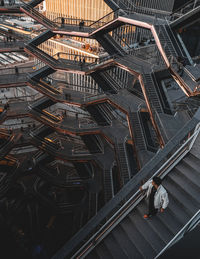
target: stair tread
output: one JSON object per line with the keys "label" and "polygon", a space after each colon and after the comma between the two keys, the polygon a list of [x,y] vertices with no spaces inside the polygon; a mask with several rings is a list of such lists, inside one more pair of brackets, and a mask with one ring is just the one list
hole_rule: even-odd
{"label": "stair tread", "polygon": [[191,181],[193,181],[191,182],[199,187],[200,187],[200,173],[196,172],[198,171],[193,170],[192,171],[190,167],[188,167],[188,164],[181,163],[176,166],[176,168],[180,173],[182,175],[187,178]]}
{"label": "stair tread", "polygon": [[[163,223],[156,215],[150,219],[148,220],[146,220],[142,218],[144,214],[148,211],[148,205],[144,201],[138,206],[138,210],[140,213],[141,218],[144,222],[144,227],[145,225],[145,224],[149,224],[149,228],[150,226],[153,232],[154,231],[160,238],[166,245],[170,239],[174,236],[173,235],[169,229],[168,229],[167,225],[163,224]],[[141,223],[140,228],[142,225]],[[151,240],[151,237],[150,238]]]}
{"label": "stair tread", "polygon": [[115,237],[118,242],[124,251],[126,251],[128,258],[133,258],[133,255],[135,259],[136,258],[140,259],[141,257],[141,256],[140,252],[139,252],[134,244],[126,234],[126,233],[123,228],[119,225],[114,229],[112,233]]}
{"label": "stair tread", "polygon": [[[156,216],[164,225],[167,221],[167,227],[172,234],[176,234],[180,228],[181,228],[183,224],[181,222],[176,216],[174,213],[174,209],[172,213],[171,209],[173,205],[173,201],[172,200],[170,194],[169,197],[169,204],[168,206],[164,211],[164,213],[160,213],[160,212],[156,214]],[[172,204],[172,205],[170,208],[169,206]],[[146,205],[147,207],[147,203],[146,201]],[[184,222],[186,222],[185,219]]]}
{"label": "stair tread", "polygon": [[200,193],[200,189],[198,185],[195,184],[197,183],[192,182],[189,176],[187,177],[180,171],[175,168],[173,170],[173,174],[170,174],[169,177],[170,177],[175,181],[179,183],[183,188],[185,190],[198,202],[199,202]]}
{"label": "stair tread", "polygon": [[112,233],[108,235],[104,240],[104,244],[106,245],[113,257],[113,258],[118,259],[125,258],[123,259],[128,258],[127,254],[123,250],[120,246],[120,245],[115,238]]}
{"label": "stair tread", "polygon": [[[198,192],[194,189],[189,186],[189,184],[179,177],[177,175],[172,171],[171,174],[168,175],[168,182],[170,181],[177,189],[178,190],[183,194],[187,196],[187,197],[193,205],[198,207],[200,205],[199,198],[199,192]],[[173,175],[172,173],[173,172]]]}
{"label": "stair tread", "polygon": [[143,217],[144,213],[144,209],[142,206],[138,206],[137,210],[136,211],[133,215],[131,213],[129,216],[134,222],[138,228],[138,232],[139,230],[145,237],[145,238],[157,253],[164,247],[165,243],[155,231],[151,224],[148,223],[150,223],[149,221],[151,220],[145,220]]}
{"label": "stair tread", "polygon": [[191,201],[190,197],[188,197],[187,193],[185,193],[176,188],[177,187],[172,184],[168,182],[170,181],[166,181],[165,184],[166,187],[169,192],[170,190],[171,195],[172,195],[182,204],[183,208],[185,208],[191,216],[192,215],[196,212],[196,207]]}
{"label": "stair tread", "polygon": [[91,259],[101,259],[101,258],[97,253],[95,249],[94,249],[84,258]]}
{"label": "stair tread", "polygon": [[129,218],[127,218],[121,222],[121,226],[127,234],[129,238],[134,244],[145,259],[149,259],[156,255],[156,253],[154,249],[152,247],[145,239],[142,235],[137,229],[133,223]]}
{"label": "stair tread", "polygon": [[106,245],[102,242],[96,246],[95,249],[96,252],[100,259],[105,259],[103,258],[108,259],[109,259],[113,258],[109,250]]}
{"label": "stair tread", "polygon": [[184,158],[183,161],[184,161],[198,172],[199,172],[200,166],[200,160],[191,154],[190,154]]}

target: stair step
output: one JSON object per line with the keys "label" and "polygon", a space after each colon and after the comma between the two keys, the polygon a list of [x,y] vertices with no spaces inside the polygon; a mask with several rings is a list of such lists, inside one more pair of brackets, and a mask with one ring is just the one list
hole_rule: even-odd
{"label": "stair step", "polygon": [[112,259],[112,258],[114,259],[111,253],[110,254],[110,249],[108,248],[107,247],[104,243],[105,242],[101,242],[100,244],[95,247],[95,250],[97,254],[100,259],[105,259],[103,258],[108,259]]}
{"label": "stair step", "polygon": [[198,207],[200,204],[199,200],[200,194],[200,192],[199,192],[194,189],[185,181],[173,171],[168,175],[168,182],[170,181],[180,192],[185,193],[186,193],[188,197],[194,205]]}
{"label": "stair step", "polygon": [[[190,174],[184,173],[182,172],[185,170],[180,171],[177,167],[173,169],[173,179],[179,183],[185,188],[183,189],[189,190],[189,191],[196,200],[197,198],[197,202],[199,201],[198,197],[200,196],[200,177],[199,179],[199,183],[196,179],[196,182],[191,176],[191,172]],[[186,187],[183,186],[185,185]]]}
{"label": "stair step", "polygon": [[[179,230],[180,230],[183,225],[183,223],[182,225],[180,221],[175,215],[174,217],[174,212],[173,214],[170,208],[172,207],[169,208],[169,205],[164,211],[164,213],[158,213],[157,216],[163,223],[163,224],[167,223],[168,228],[171,232],[172,233],[174,234],[172,235],[176,235]],[[170,202],[171,204],[171,199]]]}
{"label": "stair step", "polygon": [[101,258],[97,253],[96,248],[92,250],[85,258],[90,259],[101,259]]}
{"label": "stair step", "polygon": [[190,165],[183,161],[177,165],[176,168],[180,173],[182,175],[187,178],[190,178],[188,179],[194,183],[192,184],[194,184],[200,188],[200,173],[190,167]]}
{"label": "stair step", "polygon": [[190,154],[183,159],[184,163],[185,162],[193,168],[198,172],[199,172],[200,164],[200,160],[196,157],[190,153]]}
{"label": "stair step", "polygon": [[178,189],[177,188],[172,181],[171,182],[169,177],[169,181],[167,178],[167,182],[166,180],[165,185],[167,189],[171,194],[172,195],[182,204],[184,210],[187,210],[188,214],[192,216],[194,215],[197,209],[195,205],[192,202],[190,198],[191,197],[188,197],[187,193],[182,191]]}
{"label": "stair step", "polygon": [[[171,239],[173,236],[172,232],[169,230],[166,224],[163,224],[163,223],[156,215],[150,219],[148,220],[143,219],[143,215],[148,211],[148,203],[143,201],[138,207],[139,214],[141,219],[140,222],[144,221],[144,225],[147,224],[149,224],[149,228],[150,226],[154,232],[157,233],[157,234],[164,244],[163,245],[168,243]],[[159,246],[157,250],[157,251],[161,251],[158,249],[161,249],[161,246]],[[139,226],[141,227],[142,226],[142,222]],[[159,242],[160,245],[163,243]],[[133,216],[133,221],[134,219],[134,214]]]}
{"label": "stair step", "polygon": [[[142,234],[140,233],[131,219],[127,217],[122,221],[120,225],[124,230],[128,236],[129,238],[134,244],[137,248],[138,250],[141,254],[143,258],[148,259],[152,259],[155,255],[156,257],[156,252],[152,247],[146,240]],[[135,210],[134,211],[135,213]]]}
{"label": "stair step", "polygon": [[111,234],[109,234],[104,241],[104,243],[107,247],[112,255],[114,259],[119,259],[124,258],[124,259],[128,258],[127,254],[125,253],[120,244],[121,243],[118,243],[114,236]]}
{"label": "stair step", "polygon": [[157,231],[154,230],[154,227],[153,229],[150,223],[149,225],[150,220],[145,220],[143,217],[144,213],[142,212],[144,211],[143,207],[139,205],[135,213],[134,214],[130,214],[129,216],[134,222],[138,228],[138,229],[145,237],[145,238],[157,253],[164,247],[166,243],[164,242],[162,238],[160,238],[160,235],[158,235]]}
{"label": "stair step", "polygon": [[126,233],[123,228],[119,225],[113,230],[112,234],[118,242],[122,248],[126,253],[128,257],[129,258],[133,258],[138,259],[136,258],[140,259],[142,256],[132,241],[126,234]]}

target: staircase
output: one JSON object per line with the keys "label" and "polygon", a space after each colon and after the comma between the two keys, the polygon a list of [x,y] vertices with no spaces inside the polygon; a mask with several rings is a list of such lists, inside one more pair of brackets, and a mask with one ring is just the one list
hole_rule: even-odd
{"label": "staircase", "polygon": [[28,2],[28,5],[32,7],[36,7],[36,6],[44,1],[45,0],[32,0]]}
{"label": "staircase", "polygon": [[91,259],[89,258],[109,259],[113,258],[117,259],[126,258],[140,258],[151,259],[155,257],[168,243],[200,208],[200,176],[199,172],[200,166],[200,159],[194,156],[190,153],[170,172],[163,182],[163,186],[167,189],[169,196],[169,206],[163,213],[159,213],[149,220],[144,220],[143,215],[147,210],[147,202],[143,199],[135,209],[134,209],[102,240],[86,258]]}
{"label": "staircase", "polygon": [[91,154],[98,153],[102,153],[103,149],[103,144],[99,136],[98,135],[94,135],[93,134],[89,135],[81,135],[81,138],[87,147]]}
{"label": "staircase", "polygon": [[26,4],[24,3],[20,8],[21,10],[29,16],[36,20],[37,21],[41,24],[50,29],[52,28],[56,28],[58,26],[55,23],[50,20],[33,8],[34,6],[33,2],[35,1],[32,1],[32,5]]}
{"label": "staircase", "polygon": [[57,34],[54,33],[49,29],[45,31],[40,34],[29,41],[27,44],[31,44],[32,45],[37,46],[41,44]]}
{"label": "staircase", "polygon": [[31,132],[30,134],[32,138],[31,140],[32,144],[40,149],[45,151],[46,152],[50,153],[51,155],[55,155],[55,154],[60,147],[57,143],[52,141],[51,139],[39,137],[40,136],[34,136]]}
{"label": "staircase", "polygon": [[151,107],[155,109],[158,113],[163,113],[163,109],[157,93],[152,76],[151,74],[144,74],[142,75],[145,88],[148,99],[149,102]]}
{"label": "staircase", "polygon": [[62,93],[59,91],[51,85],[41,80],[37,80],[36,78],[33,78],[28,80],[28,83],[30,83],[32,87],[44,94],[48,94],[49,92],[49,94],[54,96],[55,95],[59,96]]}
{"label": "staircase", "polygon": [[[167,57],[170,58],[171,56],[175,57],[179,56],[180,53],[177,53],[177,49],[176,51],[174,44],[174,40],[170,36],[170,29],[168,25],[156,25],[154,26],[156,30],[161,44]],[[175,45],[177,45],[176,43]]]}
{"label": "staircase", "polygon": [[91,74],[91,76],[96,82],[103,91],[103,92],[107,93],[108,92],[114,94],[118,93],[117,92],[117,88],[116,90],[115,85],[112,84],[108,78],[106,78],[104,70],[103,72],[96,71]]}
{"label": "staircase", "polygon": [[[183,28],[187,27],[191,25],[199,20],[200,10],[200,1],[194,1],[194,2],[189,4],[191,4],[191,7],[188,7],[187,12],[179,18],[175,20],[175,21],[171,23],[171,27],[175,30],[180,29],[178,28]],[[192,7],[196,6],[195,7],[195,8]],[[190,0],[189,2],[191,2]]]}
{"label": "staircase", "polygon": [[119,9],[119,5],[114,1],[116,0],[104,0],[104,1],[111,9],[115,11],[115,10]]}
{"label": "staircase", "polygon": [[59,63],[59,61],[55,59],[43,51],[38,48],[34,45],[30,44],[26,45],[25,46],[25,50],[32,55],[45,63],[46,63],[50,66],[55,67],[57,67]]}
{"label": "staircase", "polygon": [[44,138],[49,135],[53,133],[54,131],[53,129],[47,126],[44,125],[40,126],[40,127],[36,129],[31,132],[32,136],[43,138]]}
{"label": "staircase", "polygon": [[101,76],[114,91],[114,93],[117,93],[120,88],[119,84],[118,84],[117,80],[116,80],[106,71],[101,71],[103,72],[99,72],[99,73]]}
{"label": "staircase", "polygon": [[109,54],[110,55],[118,55],[123,56],[127,54],[123,48],[116,42],[110,34],[106,33],[107,34],[96,34],[95,37],[96,39]]}
{"label": "staircase", "polygon": [[55,104],[56,102],[47,97],[43,97],[37,100],[31,105],[29,107],[30,112],[34,117],[40,121],[42,120],[43,123],[47,123],[49,126],[49,123],[52,127],[54,125],[55,127],[55,123],[56,123],[60,122],[61,118],[60,116],[56,116],[44,110],[45,109]]}
{"label": "staircase", "polygon": [[131,174],[130,171],[128,160],[126,152],[127,152],[126,150],[125,143],[116,143],[116,152],[118,163],[119,161],[120,175],[122,180],[122,184],[125,185],[130,179]]}
{"label": "staircase", "polygon": [[111,121],[109,115],[105,112],[104,111],[103,105],[102,103],[99,107],[99,103],[98,105],[90,105],[86,107],[87,110],[91,115],[97,123],[98,125],[103,126],[107,126],[111,124]]}
{"label": "staircase", "polygon": [[52,161],[53,159],[54,158],[45,152],[40,151],[34,155],[33,160],[34,165],[45,164],[46,164]]}
{"label": "staircase", "polygon": [[112,171],[107,169],[104,169],[104,179],[103,177],[104,183],[104,197],[105,203],[111,199],[113,198],[114,194],[113,184],[112,175]]}
{"label": "staircase", "polygon": [[57,70],[55,70],[48,66],[45,66],[41,68],[34,72],[30,74],[29,73],[29,77],[32,79],[33,78],[40,80],[38,79],[44,78],[55,72]]}
{"label": "staircase", "polygon": [[129,119],[131,127],[133,132],[135,144],[137,149],[140,150],[146,150],[145,136],[144,135],[140,120],[138,112],[132,112],[130,113],[129,114]]}
{"label": "staircase", "polygon": [[55,102],[49,98],[47,97],[43,97],[37,100],[31,104],[31,109],[41,110],[41,111],[55,104]]}

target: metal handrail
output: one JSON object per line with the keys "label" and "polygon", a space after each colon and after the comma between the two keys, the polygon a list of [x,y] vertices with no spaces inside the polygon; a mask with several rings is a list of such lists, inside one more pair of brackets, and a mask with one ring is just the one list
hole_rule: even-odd
{"label": "metal handrail", "polygon": [[[127,206],[128,208],[128,212],[129,214],[130,210],[131,207],[131,211],[138,203],[138,201],[140,201],[145,197],[141,195],[141,194],[139,190],[117,211],[109,220],[107,220],[106,222],[85,244],[74,254],[72,258],[80,258],[82,257],[84,253],[88,254],[88,249],[92,247],[91,246],[95,247],[98,242],[98,238],[99,240],[104,234],[105,236],[105,231],[106,231],[114,225],[119,218],[120,217],[127,211]],[[151,179],[155,176],[159,175],[162,179],[180,160],[181,157],[181,159],[189,152],[193,145],[200,131],[200,123],[198,123],[194,132],[190,138],[168,159],[154,174],[150,179]],[[188,150],[184,148],[186,147],[186,146],[191,140],[191,144],[189,146]],[[82,253],[80,252],[84,249],[85,249]]]}
{"label": "metal handrail", "polygon": [[[78,253],[85,256],[88,251],[91,247],[95,246],[97,242],[101,240],[104,233],[107,229],[111,230],[118,222],[118,219],[122,220],[121,216],[125,217],[132,209],[132,204],[137,205],[143,197],[137,199],[133,199],[139,194],[138,188],[141,181],[149,179],[154,176],[157,169],[156,174],[165,172],[166,174],[176,165],[175,162],[178,163],[190,150],[195,140],[199,133],[200,109],[199,109],[194,117],[181,129],[177,133],[165,146],[163,149],[156,153],[156,155],[141,169],[139,173],[135,176],[116,194],[114,198],[110,201],[101,209],[101,213],[95,216],[67,243],[65,247],[57,252],[55,256],[52,257],[52,259],[60,259],[70,255],[77,249],[82,245],[78,252],[75,253],[71,258],[79,258]],[[108,223],[104,224],[104,230],[101,226],[109,216],[111,217]],[[118,209],[124,201],[126,203],[126,208],[124,208],[125,204],[123,206],[124,210],[122,214],[122,208]],[[172,154],[171,161],[167,160],[167,162],[165,162],[168,155]],[[193,133],[191,137],[185,142],[184,142],[188,137],[190,133]],[[90,238],[90,234],[94,233],[94,230],[98,232]],[[101,233],[97,229],[101,228]],[[158,167],[162,165],[161,169]],[[180,143],[182,144],[180,148]],[[161,176],[164,177],[164,174]],[[175,149],[177,150],[175,153]]]}
{"label": "metal handrail", "polygon": [[[180,43],[178,42],[176,37],[174,37],[174,39],[176,43],[177,47],[178,46],[180,53],[182,53],[183,57],[184,56],[181,48],[180,47]],[[171,28],[169,21],[166,19],[165,19],[169,29],[172,35],[174,35],[174,33],[172,29]],[[172,41],[171,43],[173,44]],[[171,39],[170,38],[170,40],[171,40]]]}
{"label": "metal handrail", "polygon": [[[1,69],[0,67],[0,75],[3,74],[1,75],[10,74],[16,74],[15,68],[13,67],[7,67],[9,68],[5,68]],[[24,73],[31,72],[33,70],[32,67],[33,66],[28,66],[24,67],[18,67],[18,73]]]}
{"label": "metal handrail", "polygon": [[10,5],[9,1],[4,0],[4,6],[17,7],[18,7],[24,2],[21,0],[16,1],[19,3],[11,4]]}
{"label": "metal handrail", "polygon": [[195,214],[184,226],[171,240],[160,252],[154,259],[156,259],[162,254],[169,248],[183,237],[186,233],[191,231],[198,223],[199,225],[200,219],[200,210],[198,210]]}
{"label": "metal handrail", "polygon": [[184,5],[178,9],[170,15],[170,21],[173,21],[180,18],[182,16],[196,8],[200,5],[200,0],[192,0],[188,2]]}
{"label": "metal handrail", "polygon": [[129,51],[129,49],[132,49],[130,47],[123,38],[116,33],[117,32],[112,31],[112,37],[114,35],[113,39],[115,40],[117,37],[117,40],[120,45],[124,50]]}

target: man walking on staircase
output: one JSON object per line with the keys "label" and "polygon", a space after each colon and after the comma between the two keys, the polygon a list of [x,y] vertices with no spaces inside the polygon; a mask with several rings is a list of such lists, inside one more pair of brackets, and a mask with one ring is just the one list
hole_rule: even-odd
{"label": "man walking on staircase", "polygon": [[164,212],[164,210],[168,205],[169,202],[168,197],[167,191],[165,189],[161,184],[162,180],[158,177],[153,177],[153,180],[150,180],[140,187],[141,192],[142,191],[147,189],[147,193],[146,194],[147,198],[149,198],[149,210],[148,214],[146,214],[145,213],[144,218],[147,219],[156,214],[158,211],[163,212]]}

